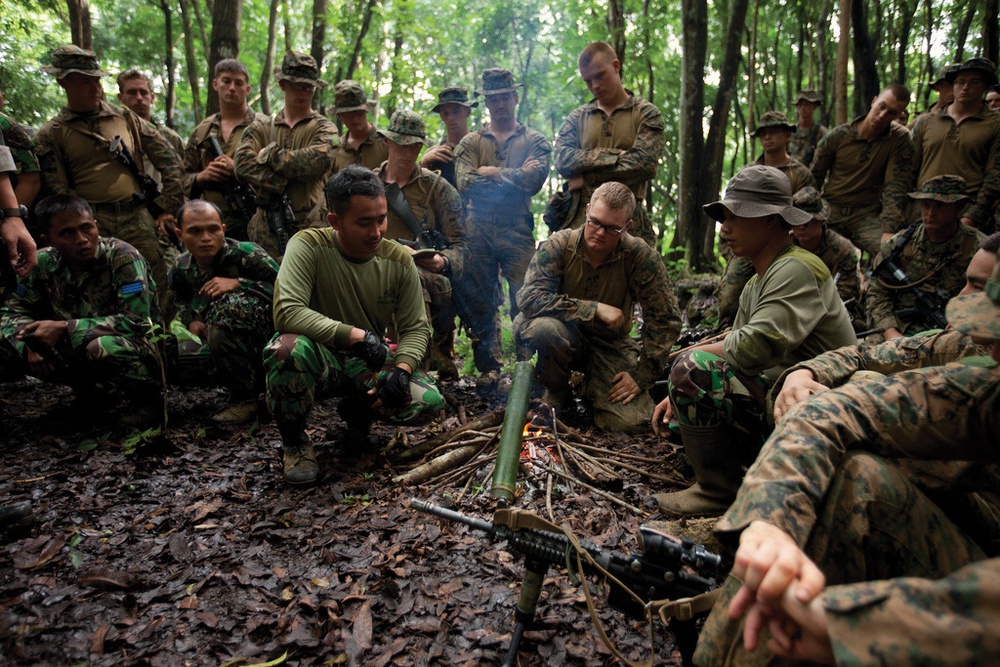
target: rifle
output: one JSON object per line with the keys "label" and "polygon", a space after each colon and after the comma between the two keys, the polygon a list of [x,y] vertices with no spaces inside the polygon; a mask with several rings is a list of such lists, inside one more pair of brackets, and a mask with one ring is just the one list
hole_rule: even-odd
{"label": "rifle", "polygon": [[887,287],[894,289],[907,289],[912,293],[916,301],[916,306],[899,310],[895,313],[900,319],[921,324],[929,328],[945,329],[948,324],[945,314],[945,307],[949,299],[948,295],[936,288],[933,293],[920,289],[917,283],[911,282],[897,261],[903,249],[917,229],[917,225],[911,225],[902,236],[890,254],[874,268],[873,274]]}
{"label": "rifle", "polygon": [[114,157],[123,163],[139,184],[140,192],[133,195],[133,202],[143,204],[147,207],[154,219],[159,217],[165,211],[153,201],[161,194],[161,186],[148,174],[140,168],[133,155],[123,141],[121,135],[116,135],[110,144],[109,151]]}
{"label": "rifle", "polygon": [[268,228],[273,232],[276,238],[280,254],[284,254],[290,235],[287,229],[295,224],[295,219],[291,201],[287,193],[283,193],[279,199],[264,200],[258,199],[256,204],[263,210]]}
{"label": "rifle", "polygon": [[[240,180],[234,175],[227,180],[225,195],[227,202],[232,209],[238,212],[245,225],[249,223],[256,211],[257,205],[257,197],[256,193],[251,185]],[[215,134],[209,136],[201,143],[209,157],[213,160],[225,154]]]}
{"label": "rifle", "polygon": [[[527,623],[533,619],[545,574],[550,565],[570,566],[574,561],[589,573],[607,577],[610,588],[608,604],[634,618],[645,619],[656,611],[665,624],[673,616],[683,624],[677,628],[678,645],[686,662],[690,660],[697,640],[694,615],[709,611],[716,596],[704,594],[717,590],[716,576],[721,564],[721,557],[690,541],[678,539],[646,526],[640,527],[644,550],[642,554],[606,551],[591,541],[579,540],[525,510],[497,509],[493,523],[413,498],[410,503],[411,508],[468,526],[485,533],[494,541],[506,541],[511,551],[525,557],[525,573],[515,614],[515,627],[504,665],[516,665],[518,647]],[[598,621],[590,600],[589,587],[583,584],[592,617]],[[600,629],[601,637],[614,653],[619,654]],[[692,574],[685,569],[709,575]]]}

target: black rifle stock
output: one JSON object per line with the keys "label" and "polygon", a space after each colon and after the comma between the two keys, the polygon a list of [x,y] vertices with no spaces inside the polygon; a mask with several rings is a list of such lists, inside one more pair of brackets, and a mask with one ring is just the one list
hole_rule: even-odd
{"label": "black rifle stock", "polygon": [[874,275],[891,287],[898,289],[907,289],[915,297],[916,307],[897,310],[895,315],[909,322],[917,322],[930,328],[945,329],[948,324],[944,311],[949,297],[937,289],[931,294],[912,283],[897,261],[903,249],[915,232],[917,225],[912,225],[900,238],[893,250],[874,270]]}
{"label": "black rifle stock", "polygon": [[[238,212],[244,224],[248,224],[256,211],[257,205],[257,197],[256,193],[251,185],[240,180],[234,174],[226,181],[225,197],[231,208]],[[215,134],[208,136],[204,142],[206,153],[213,160],[225,154]]]}
{"label": "black rifle stock", "polygon": [[291,201],[287,193],[283,193],[280,198],[266,201],[258,199],[258,204],[264,212],[266,222],[268,227],[275,235],[280,254],[283,255],[290,237],[288,230],[295,222]]}

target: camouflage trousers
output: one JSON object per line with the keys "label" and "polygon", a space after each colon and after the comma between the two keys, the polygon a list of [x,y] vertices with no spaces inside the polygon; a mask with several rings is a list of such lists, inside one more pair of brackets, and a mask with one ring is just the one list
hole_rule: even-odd
{"label": "camouflage trousers", "polygon": [[428,354],[431,360],[438,358],[445,358],[449,359],[453,358],[454,336],[456,326],[455,319],[457,314],[456,305],[457,294],[453,291],[452,281],[446,276],[417,267],[421,284],[428,320],[432,326],[432,339]]}
{"label": "camouflage trousers", "polygon": [[[890,461],[866,452],[854,451],[849,453],[835,474],[817,513],[817,519],[804,550],[826,575],[827,587],[822,596],[828,614],[848,620],[854,611],[867,607],[865,614],[873,613],[869,607],[882,601],[884,597],[869,595],[866,583],[901,577],[940,578],[970,563],[986,558],[986,554],[973,538],[954,524],[942,509],[914,484],[910,476]],[[742,582],[730,575],[701,633],[695,657],[697,665],[747,665],[784,664],[766,651],[768,634],[766,630],[757,650],[750,654],[743,648],[743,622],[728,619],[727,608]],[[853,655],[853,646],[840,644],[834,646],[840,664],[866,664],[878,659],[870,655]],[[900,646],[899,660],[908,664],[946,664],[947,660],[915,660],[909,646]]]}
{"label": "camouflage trousers", "polygon": [[720,356],[696,349],[680,354],[672,366],[669,378],[668,392],[675,418],[680,424],[700,426],[723,425],[730,427],[733,437],[738,439],[752,461],[773,429],[768,412],[767,392],[771,384],[764,376],[750,376],[732,367]]}
{"label": "camouflage trousers", "polygon": [[828,227],[845,237],[861,250],[868,253],[868,262],[873,261],[880,249],[883,230],[882,223],[880,219],[881,206],[877,204],[869,206],[855,207],[832,206]]}
{"label": "camouflage trousers", "polygon": [[547,389],[558,394],[566,392],[571,371],[578,370],[585,373],[581,395],[593,404],[595,425],[604,430],[631,433],[643,432],[647,429],[654,405],[647,390],[626,405],[611,402],[607,397],[611,389],[614,376],[624,370],[634,375],[637,367],[640,347],[635,339],[628,337],[606,340],[583,331],[578,322],[565,322],[549,316],[527,319],[519,315],[514,324],[517,346],[526,348],[522,356],[530,357],[534,352],[538,352],[536,375]]}
{"label": "camouflage trousers", "polygon": [[144,206],[129,212],[111,210],[111,208],[99,204],[92,206],[101,236],[114,237],[127,242],[138,250],[148,263],[160,305],[161,313],[165,321],[169,321],[173,312],[167,281],[167,265],[159,239],[156,223],[149,211]]}
{"label": "camouflage trousers", "polygon": [[732,323],[738,310],[739,304],[739,299],[743,289],[754,274],[755,269],[749,257],[732,256],[726,263],[724,272],[716,288],[716,295],[719,311],[719,323]]}
{"label": "camouflage trousers", "polygon": [[206,313],[206,342],[222,380],[233,392],[234,397],[243,399],[255,396],[264,390],[264,370],[260,354],[274,333],[270,304],[249,293],[234,290],[211,302]]}
{"label": "camouflage trousers", "polygon": [[[360,358],[337,352],[304,336],[278,333],[274,335],[263,351],[263,361],[268,404],[274,418],[280,423],[287,423],[306,418],[316,401],[335,396],[350,399],[352,403],[371,403],[366,395],[393,366],[393,356],[390,354],[383,369],[376,374],[369,371]],[[408,406],[395,413],[380,415],[389,423],[404,425],[414,425],[430,420],[438,412],[444,409],[444,401],[433,379],[416,369],[409,382],[411,400]]]}

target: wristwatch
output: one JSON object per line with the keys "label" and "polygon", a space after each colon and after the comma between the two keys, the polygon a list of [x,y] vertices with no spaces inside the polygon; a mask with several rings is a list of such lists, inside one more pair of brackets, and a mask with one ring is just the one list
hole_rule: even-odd
{"label": "wristwatch", "polygon": [[3,208],[3,220],[14,217],[23,219],[22,220],[26,220],[29,211],[25,205],[21,205],[15,208]]}

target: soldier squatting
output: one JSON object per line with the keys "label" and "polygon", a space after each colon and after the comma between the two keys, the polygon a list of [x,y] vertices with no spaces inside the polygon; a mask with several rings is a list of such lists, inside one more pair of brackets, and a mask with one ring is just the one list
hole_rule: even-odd
{"label": "soldier squatting", "polygon": [[[1000,269],[995,221],[1000,188],[1000,115],[986,101],[997,85],[996,65],[982,57],[946,67],[932,84],[940,99],[908,128],[898,122],[911,99],[908,88],[893,83],[873,99],[866,115],[829,129],[814,118],[821,99],[810,89],[798,95],[796,124],[774,109],[753,130],[764,146],[760,158],[735,175],[705,213],[719,223],[730,260],[719,288],[720,316],[733,325],[724,339],[688,349],[667,365],[682,324],[674,290],[658,252],[645,198],[663,152],[663,121],[657,108],[624,87],[615,50],[598,41],[579,54],[579,75],[594,98],[569,114],[554,141],[517,121],[520,84],[507,69],[487,69],[473,98],[462,85],[445,88],[430,112],[441,114],[447,133],[434,143],[416,111],[399,110],[379,129],[365,90],[353,80],[336,82],[334,112],[345,132],[311,106],[322,81],[313,57],[289,51],[276,72],[284,107],[270,118],[248,108],[249,74],[238,60],[219,61],[212,82],[221,110],[198,125],[187,142],[155,121],[150,78],[132,69],[118,77],[120,108],[107,103],[96,54],[71,46],[58,47],[44,69],[66,93],[66,105],[33,139],[14,120],[0,114],[0,232],[17,279],[0,310],[0,368],[7,379],[28,375],[73,387],[78,408],[95,417],[148,425],[163,414],[164,377],[174,374],[173,358],[201,360],[231,397],[212,419],[236,427],[269,412],[281,433],[284,479],[292,485],[316,483],[322,469],[305,428],[315,402],[335,395],[348,428],[341,446],[358,454],[379,446],[369,431],[374,420],[410,425],[434,419],[445,407],[437,382],[458,378],[453,344],[457,317],[470,334],[479,387],[491,390],[500,379],[500,280],[507,282],[518,358],[537,356],[536,380],[547,404],[562,409],[582,399],[599,429],[678,435],[696,476],[690,489],[655,496],[663,512],[677,516],[722,515],[715,531],[736,553],[735,567],[700,637],[697,664],[745,664],[783,658],[833,664],[988,663],[1000,658],[1000,508],[984,475],[967,484],[970,466],[1000,460]],[[545,216],[553,233],[537,246],[531,202],[554,168],[565,181]],[[987,511],[959,516],[941,494],[964,498]],[[489,122],[470,129],[468,116],[482,99]],[[655,406],[649,390],[662,376],[668,395]],[[25,223],[28,206],[39,241],[38,251]],[[178,351],[165,350],[160,333],[170,330]],[[637,311],[642,315],[641,336],[630,336]],[[582,371],[584,382],[571,389],[570,372]],[[172,234],[184,247],[179,256],[166,240]]]}

